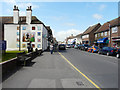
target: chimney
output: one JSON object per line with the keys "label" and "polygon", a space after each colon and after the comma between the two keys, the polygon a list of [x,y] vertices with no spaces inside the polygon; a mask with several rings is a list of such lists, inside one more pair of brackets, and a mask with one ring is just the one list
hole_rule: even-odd
{"label": "chimney", "polygon": [[17,6],[15,5],[14,4],[13,15],[13,23],[18,24],[19,20],[19,10]]}
{"label": "chimney", "polygon": [[26,17],[26,23],[29,24],[31,23],[32,15],[32,9],[31,8],[33,7],[29,6],[28,7],[26,10],[26,14],[27,12]]}

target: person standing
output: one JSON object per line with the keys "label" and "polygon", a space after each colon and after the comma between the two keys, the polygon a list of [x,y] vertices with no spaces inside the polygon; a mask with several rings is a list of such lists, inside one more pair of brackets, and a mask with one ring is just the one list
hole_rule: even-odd
{"label": "person standing", "polygon": [[51,42],[50,49],[51,54],[53,54],[53,44]]}

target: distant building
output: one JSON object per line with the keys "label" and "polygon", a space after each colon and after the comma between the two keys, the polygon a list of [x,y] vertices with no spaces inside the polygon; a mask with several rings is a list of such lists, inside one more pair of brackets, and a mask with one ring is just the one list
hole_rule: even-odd
{"label": "distant building", "polygon": [[32,16],[32,10],[30,5],[26,10],[26,16],[19,16],[19,11],[18,7],[14,6],[13,12],[13,16],[9,17],[11,16],[5,17],[0,17],[1,22],[0,24],[2,24],[2,30],[1,29],[0,31],[2,31],[2,36],[2,40],[6,40],[7,42],[7,50],[19,50],[19,48],[22,50],[26,50],[27,48],[27,43],[31,41],[32,43],[32,45],[33,49],[37,48],[39,49],[46,50],[48,46],[48,31],[45,25],[39,20],[38,20],[36,16]]}
{"label": "distant building", "polygon": [[76,41],[76,44],[82,44],[82,33],[81,33],[75,36]]}
{"label": "distant building", "polygon": [[[119,47],[120,45],[120,17],[117,18],[110,21],[108,22],[110,23],[107,22],[102,25],[95,33],[95,40],[96,40],[98,44],[100,44],[104,46],[110,46],[110,37],[111,39],[111,44],[112,48],[116,43]],[[111,30],[111,38],[110,35],[110,31],[108,30]]]}
{"label": "distant building", "polygon": [[95,38],[94,33],[96,31],[100,28],[101,24],[99,22],[98,24],[88,27],[86,31],[83,32],[82,37],[82,43],[85,44],[93,45],[94,43]]}

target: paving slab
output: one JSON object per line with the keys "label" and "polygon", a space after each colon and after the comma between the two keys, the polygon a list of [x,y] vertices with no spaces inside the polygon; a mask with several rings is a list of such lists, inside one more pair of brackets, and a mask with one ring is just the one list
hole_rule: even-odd
{"label": "paving slab", "polygon": [[[2,88],[69,88],[73,87],[76,88],[84,88],[82,87],[88,88],[95,87],[92,84],[71,66],[56,52],[52,55],[51,56],[50,52],[45,52],[42,54],[43,55],[38,57],[33,60],[31,65],[30,66],[26,66],[22,68],[15,73],[3,82],[2,86],[4,87]],[[73,84],[77,82],[77,80],[79,85],[79,81],[83,82],[84,84],[84,86],[78,86]]]}

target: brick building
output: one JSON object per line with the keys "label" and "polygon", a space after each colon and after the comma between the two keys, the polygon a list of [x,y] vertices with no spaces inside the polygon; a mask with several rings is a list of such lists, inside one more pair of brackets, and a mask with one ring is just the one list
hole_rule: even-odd
{"label": "brick building", "polygon": [[88,28],[84,33],[83,31],[82,38],[82,43],[84,44],[87,43],[85,44],[93,45],[94,43],[95,38],[94,33],[96,31],[100,28],[101,24],[99,23],[97,24],[96,24],[92,26],[88,27]]}
{"label": "brick building", "polygon": [[[116,43],[119,47],[120,45],[120,17],[117,18],[112,20],[105,23],[94,33],[95,35],[95,39],[98,44],[105,46],[109,46],[113,47]],[[110,33],[110,29],[111,31],[111,36]],[[110,46],[110,42],[111,40],[111,44]]]}

